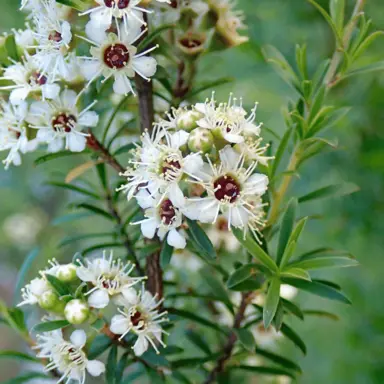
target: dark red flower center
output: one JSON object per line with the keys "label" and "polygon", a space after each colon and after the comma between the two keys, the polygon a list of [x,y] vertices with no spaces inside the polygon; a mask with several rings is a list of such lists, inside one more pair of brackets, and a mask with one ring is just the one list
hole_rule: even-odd
{"label": "dark red flower center", "polygon": [[133,326],[138,327],[141,322],[143,323],[140,327],[140,329],[143,329],[145,326],[144,321],[145,323],[145,319],[143,315],[140,311],[136,310],[136,311],[130,318],[130,320]]}
{"label": "dark red flower center", "polygon": [[177,0],[173,0],[169,3],[170,7],[171,7],[176,9],[178,6],[178,2]]}
{"label": "dark red flower center", "polygon": [[62,37],[61,33],[60,33],[57,31],[52,31],[49,35],[48,39],[51,41],[53,41],[58,43],[62,41]]}
{"label": "dark red flower center", "polygon": [[163,162],[162,171],[163,174],[165,179],[172,178],[172,175],[176,173],[177,171],[181,169],[181,165],[180,162],[172,158],[168,158]]}
{"label": "dark red flower center", "polygon": [[32,85],[39,85],[41,86],[46,84],[47,82],[47,77],[43,75],[36,71],[35,71],[31,73],[29,77],[29,84]]}
{"label": "dark red flower center", "polygon": [[160,215],[162,222],[166,225],[170,225],[172,224],[174,220],[176,215],[176,211],[175,208],[172,203],[168,198],[161,203],[160,208]]}
{"label": "dark red flower center", "polygon": [[75,116],[72,115],[67,113],[61,113],[55,116],[52,120],[52,126],[55,131],[63,131],[69,133],[73,129],[76,124],[77,120],[76,120]]}
{"label": "dark red flower center", "polygon": [[128,7],[130,3],[130,0],[104,0],[104,3],[106,7],[111,8],[116,4],[119,9],[124,9]]}
{"label": "dark red flower center", "polygon": [[129,52],[127,48],[124,44],[120,43],[109,46],[105,51],[104,54],[104,61],[107,66],[112,69],[120,69],[124,68],[127,64],[129,60],[130,57]]}
{"label": "dark red flower center", "polygon": [[215,190],[214,194],[216,198],[220,201],[227,201],[231,203],[235,202],[241,191],[241,188],[239,184],[231,175],[225,175],[218,178],[214,183],[214,190]]}
{"label": "dark red flower center", "polygon": [[185,37],[180,40],[180,43],[185,47],[191,49],[199,47],[202,45],[202,42],[196,38],[190,37]]}

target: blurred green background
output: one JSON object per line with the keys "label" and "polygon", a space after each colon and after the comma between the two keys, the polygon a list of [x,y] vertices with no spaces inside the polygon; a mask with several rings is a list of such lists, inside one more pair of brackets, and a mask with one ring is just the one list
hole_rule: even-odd
{"label": "blurred green background", "polygon": [[[339,323],[324,319],[308,319],[303,323],[294,323],[294,327],[302,335],[308,346],[308,354],[305,358],[287,344],[288,351],[298,359],[304,371],[299,383],[354,383],[359,384],[382,383],[384,375],[384,301],[382,297],[384,264],[384,129],[384,73],[372,73],[343,82],[333,91],[334,103],[340,106],[351,106],[351,113],[327,136],[339,139],[340,149],[314,159],[306,165],[290,193],[301,195],[319,187],[342,181],[355,183],[361,188],[360,192],[344,198],[319,201],[316,205],[302,206],[300,214],[319,214],[323,219],[312,222],[307,228],[301,247],[306,249],[324,245],[348,250],[360,260],[361,268],[326,273],[340,283],[354,304],[346,307],[303,294],[299,298],[305,308],[324,308],[340,315]],[[309,62],[312,67],[334,50],[333,39],[327,24],[318,12],[304,0],[239,0],[238,7],[244,9],[252,43],[225,52],[210,54],[204,59],[200,69],[204,79],[230,75],[236,79],[234,85],[218,88],[218,96],[226,98],[229,90],[244,98],[247,104],[259,101],[258,120],[280,133],[284,130],[281,109],[294,94],[262,58],[259,48],[266,44],[273,44],[293,62],[295,43],[308,44]],[[43,268],[46,259],[53,257],[70,260],[75,248],[56,251],[56,246],[60,239],[90,224],[85,219],[76,226],[51,223],[55,217],[66,212],[64,208],[68,201],[69,195],[44,184],[54,174],[61,180],[72,165],[66,161],[57,160],[48,165],[33,167],[33,155],[24,157],[24,166],[7,171],[0,170],[0,292],[2,297],[11,303],[17,271],[28,252],[37,245],[44,248],[35,268]],[[17,13],[18,1],[0,0],[0,32],[24,25],[23,14]],[[384,0],[368,0],[365,13],[371,18],[375,29],[384,29]],[[362,60],[367,63],[384,59],[384,39],[379,39],[371,47]],[[0,327],[0,348],[14,348],[15,338]],[[11,370],[1,366],[1,380],[11,376]],[[355,1],[346,0],[350,9]],[[318,2],[327,8],[327,0]]]}

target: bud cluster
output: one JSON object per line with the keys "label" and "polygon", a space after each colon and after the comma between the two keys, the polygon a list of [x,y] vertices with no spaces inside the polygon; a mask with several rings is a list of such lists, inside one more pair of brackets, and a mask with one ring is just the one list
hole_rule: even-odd
{"label": "bud cluster", "polygon": [[235,100],[231,95],[227,103],[218,104],[214,98],[187,108],[174,109],[163,119],[156,123],[152,133],[146,132],[142,137],[142,146],[133,151],[130,166],[124,174],[128,182],[119,189],[127,192],[128,200],[135,198],[146,214],[144,220],[138,222],[145,237],[152,238],[156,235],[162,240],[166,237],[168,244],[178,249],[186,247],[185,218],[215,225],[219,219],[224,218],[228,229],[239,228],[245,232],[249,229],[257,236],[264,223],[264,205],[261,198],[268,186],[268,176],[255,172],[259,163],[266,165],[270,158],[264,155],[268,146],[261,147],[260,125],[255,124],[256,105],[249,115],[242,105],[242,101]]}

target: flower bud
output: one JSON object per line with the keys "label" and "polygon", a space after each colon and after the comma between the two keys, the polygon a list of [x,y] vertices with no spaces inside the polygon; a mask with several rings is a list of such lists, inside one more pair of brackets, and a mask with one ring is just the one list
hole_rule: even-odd
{"label": "flower bud", "polygon": [[209,129],[203,128],[195,128],[191,133],[189,137],[188,144],[188,148],[193,152],[201,152],[205,153],[209,152],[212,148],[213,142],[214,142],[214,138],[212,134]]}
{"label": "flower bud", "polygon": [[50,310],[56,306],[59,302],[59,299],[56,293],[52,290],[45,291],[47,292],[42,293],[38,300],[38,303],[41,308],[46,310]]}
{"label": "flower bud", "polygon": [[67,303],[64,310],[64,314],[67,321],[72,324],[76,324],[78,325],[83,323],[88,319],[90,312],[88,305],[85,301],[77,299],[75,299]]}
{"label": "flower bud", "polygon": [[70,282],[74,281],[77,277],[76,271],[76,267],[75,265],[71,263],[72,264],[60,265],[57,272],[57,277],[60,281],[65,282]]}
{"label": "flower bud", "polygon": [[200,112],[191,110],[193,111],[186,111],[181,114],[180,115],[177,120],[176,124],[178,129],[183,130],[189,132],[198,127],[197,123],[198,119],[199,121],[203,116]]}

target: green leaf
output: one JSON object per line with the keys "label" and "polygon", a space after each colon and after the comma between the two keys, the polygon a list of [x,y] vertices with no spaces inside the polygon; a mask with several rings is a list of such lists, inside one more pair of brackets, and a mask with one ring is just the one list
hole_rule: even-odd
{"label": "green leaf", "polygon": [[286,299],[282,298],[281,297],[281,301],[286,311],[294,315],[299,318],[299,319],[304,320],[304,315],[301,309],[294,303]]}
{"label": "green leaf", "polygon": [[358,47],[353,53],[352,56],[352,60],[354,61],[363,54],[366,49],[379,37],[384,35],[384,32],[382,31],[375,31],[375,32],[369,35]]}
{"label": "green leaf", "polygon": [[[254,290],[260,288],[263,282],[263,278],[261,274],[259,268],[259,264],[249,264],[242,266],[232,273],[226,283],[228,289],[235,290],[233,291]],[[243,284],[248,283],[250,284]]]}
{"label": "green leaf", "polygon": [[278,268],[276,264],[272,258],[253,240],[249,234],[244,238],[243,231],[238,228],[233,229],[233,233],[241,244],[245,247],[250,254],[257,259],[272,272],[277,272]]}
{"label": "green leaf", "polygon": [[66,320],[56,320],[54,321],[48,321],[38,324],[33,327],[33,331],[37,333],[41,333],[53,331],[55,330],[64,328],[70,325],[70,323]]}
{"label": "green leaf", "polygon": [[358,261],[352,258],[346,257],[319,257],[316,258],[294,262],[290,264],[290,267],[300,268],[305,270],[309,270],[325,268],[337,268],[350,267],[354,267],[359,265]]}
{"label": "green leaf", "polygon": [[19,299],[21,290],[25,284],[25,279],[28,272],[31,267],[35,261],[38,255],[39,255],[40,249],[36,247],[30,252],[29,253],[24,260],[22,265],[18,273],[16,280],[14,298],[14,304],[16,304]]}
{"label": "green leaf", "polygon": [[288,262],[292,256],[296,248],[296,241],[293,241],[289,242],[288,240],[288,246],[285,250],[281,260],[280,269],[283,269],[284,267]]}
{"label": "green leaf", "polygon": [[33,362],[40,362],[40,360],[34,357],[27,354],[16,351],[4,350],[0,350],[0,359],[13,359],[22,361]]}
{"label": "green leaf", "polygon": [[303,313],[306,316],[314,316],[326,318],[336,321],[340,320],[338,316],[329,312],[321,310],[304,310]]}
{"label": "green leaf", "polygon": [[115,374],[115,382],[116,384],[120,384],[123,378],[124,371],[127,366],[128,362],[129,363],[128,359],[130,352],[125,352],[122,356],[117,364]]}
{"label": "green leaf", "polygon": [[211,259],[216,259],[216,252],[210,240],[203,229],[199,225],[196,221],[191,220],[187,218],[187,222],[189,228],[187,232],[198,246],[200,251],[206,256]]}
{"label": "green leaf", "polygon": [[0,313],[7,324],[17,332],[24,336],[29,336],[29,333],[25,322],[24,315],[24,314],[20,309],[16,308],[8,308],[4,302],[0,300]]}
{"label": "green leaf", "polygon": [[160,264],[162,269],[164,269],[169,265],[174,249],[173,247],[169,245],[167,241],[164,241],[161,249],[160,256]]}
{"label": "green leaf", "polygon": [[18,53],[17,45],[16,44],[15,35],[11,34],[7,36],[5,40],[5,46],[7,51],[8,57],[16,61],[19,61],[20,59]]}
{"label": "green leaf", "polygon": [[[339,122],[340,120],[344,118],[346,114],[350,111],[351,107],[345,107],[336,109],[332,111],[328,110],[324,107],[320,112],[322,116],[318,119],[316,123],[313,124],[307,133],[305,137],[309,138],[313,136],[320,131],[333,126]],[[334,109],[331,106],[330,108]]]}
{"label": "green leaf", "polygon": [[351,304],[350,300],[345,296],[338,290],[324,283],[317,280],[307,281],[301,279],[289,278],[283,278],[283,282],[285,283],[306,291],[321,297],[340,302],[347,304]]}
{"label": "green leaf", "polygon": [[252,353],[255,351],[256,345],[254,337],[252,333],[249,329],[243,328],[239,328],[241,329],[234,329],[234,331],[239,341],[246,350]]}
{"label": "green leaf", "polygon": [[208,355],[209,355],[213,354],[208,344],[205,339],[201,337],[199,333],[190,329],[186,331],[186,337],[196,346],[203,352]]}
{"label": "green leaf", "polygon": [[115,380],[117,361],[117,355],[118,349],[117,345],[113,345],[110,350],[107,361],[106,368],[105,377],[106,375],[106,382],[109,384],[115,384]]}
{"label": "green leaf", "polygon": [[150,44],[154,42],[159,35],[165,31],[176,28],[176,24],[164,24],[159,27],[155,29],[144,38],[137,46],[138,53],[139,53],[147,48]]}
{"label": "green leaf", "polygon": [[266,301],[263,310],[263,318],[264,328],[267,329],[270,325],[274,317],[279,303],[280,295],[280,287],[281,283],[278,277],[276,277],[271,280],[267,294]]}
{"label": "green leaf", "polygon": [[294,379],[295,375],[290,371],[285,370],[280,368],[273,367],[257,366],[253,366],[239,365],[237,366],[229,366],[228,368],[232,370],[242,370],[244,371],[256,373],[262,375],[282,376],[286,376],[290,377]]}
{"label": "green leaf", "polygon": [[101,199],[99,195],[91,191],[88,191],[87,189],[70,184],[66,183],[58,182],[51,181],[53,182],[48,182],[47,184],[76,192],[90,197],[95,199],[100,200]]}
{"label": "green leaf", "polygon": [[44,274],[50,284],[58,294],[60,296],[64,296],[69,294],[70,293],[69,288],[67,284],[62,282],[54,276],[49,274]]}
{"label": "green leaf", "polygon": [[114,233],[92,233],[88,234],[83,234],[79,235],[69,236],[63,239],[58,245],[59,248],[61,248],[68,245],[73,245],[73,243],[83,240],[90,239],[94,239],[104,237],[110,237],[114,236]]}
{"label": "green leaf", "polygon": [[202,357],[193,358],[179,359],[173,362],[172,363],[172,369],[188,368],[195,367],[200,367],[207,362],[212,361],[214,361],[222,355],[220,353],[216,353],[206,357],[200,358]]}
{"label": "green leaf", "polygon": [[136,145],[134,143],[130,143],[121,147],[115,152],[114,152],[113,156],[118,156],[118,155],[127,153],[136,148]]}
{"label": "green leaf", "polygon": [[233,83],[234,79],[229,77],[226,77],[212,81],[206,82],[202,84],[198,85],[194,88],[187,94],[186,99],[191,98],[198,95],[199,94],[213,88],[214,89],[215,89],[219,86],[226,84]]}
{"label": "green leaf", "polygon": [[112,344],[112,341],[108,336],[101,334],[96,336],[92,342],[88,351],[88,358],[91,360],[95,359],[108,349]]}
{"label": "green leaf", "polygon": [[298,260],[306,260],[316,258],[320,256],[346,256],[354,258],[346,251],[340,250],[336,250],[332,248],[322,247],[323,248],[318,248],[311,251],[305,253],[298,257]]}
{"label": "green leaf", "polygon": [[285,250],[292,232],[295,223],[296,217],[296,213],[298,201],[293,197],[288,204],[286,211],[282,219],[280,229],[280,233],[277,251],[277,264],[280,265]]}
{"label": "green leaf", "polygon": [[337,196],[338,197],[348,195],[356,192],[360,190],[358,186],[352,183],[345,183],[341,184],[331,185],[324,187],[320,188],[308,194],[299,197],[298,202],[302,203],[319,199],[329,197],[333,197]]}
{"label": "green leaf", "polygon": [[87,9],[87,4],[85,1],[81,0],[57,0],[58,3],[68,6],[80,11],[83,11]]}
{"label": "green leaf", "polygon": [[79,155],[83,155],[86,153],[85,151],[81,152],[76,152],[64,151],[60,151],[62,152],[51,153],[44,155],[38,158],[34,161],[34,163],[36,166],[52,160],[64,157]]}
{"label": "green leaf", "polygon": [[51,224],[54,226],[63,224],[67,223],[92,216],[93,216],[93,214],[86,212],[82,213],[73,213],[61,216],[54,219]]}
{"label": "green leaf", "polygon": [[283,157],[293,130],[294,129],[290,128],[285,133],[280,143],[274,158],[272,165],[271,175],[272,177],[275,175],[279,165]]}
{"label": "green leaf", "polygon": [[85,256],[90,253],[96,250],[104,249],[121,248],[125,246],[121,243],[116,242],[112,242],[110,243],[104,243],[91,246],[85,249],[83,249],[81,253]]}
{"label": "green leaf", "polygon": [[331,28],[333,32],[339,48],[342,48],[344,44],[343,45],[343,40],[340,34],[337,26],[332,19],[328,13],[314,0],[306,0],[310,3],[319,10],[319,11],[323,16],[328,23]]}
{"label": "green leaf", "polygon": [[284,308],[282,303],[280,299],[278,305],[272,324],[276,331],[279,332],[283,322],[284,314]]}
{"label": "green leaf", "polygon": [[205,326],[227,335],[227,331],[217,324],[194,313],[184,310],[173,308],[171,308],[167,310],[169,313],[177,316],[184,319],[187,319]]}
{"label": "green leaf", "polygon": [[214,275],[210,269],[206,268],[200,270],[200,272],[203,282],[207,287],[212,295],[219,298],[223,302],[227,304],[228,309],[232,312],[233,310],[231,300],[225,287],[221,280],[218,279],[216,275]]}
{"label": "green leaf", "polygon": [[345,4],[345,0],[330,0],[330,15],[340,35],[343,33],[344,22]]}
{"label": "green leaf", "polygon": [[306,345],[305,344],[301,338],[294,330],[284,323],[283,323],[281,328],[281,332],[290,340],[305,354],[307,353]]}
{"label": "green leaf", "polygon": [[26,372],[19,376],[5,381],[2,381],[2,384],[23,384],[36,379],[47,380],[52,381],[51,377],[49,377],[46,375],[42,373],[36,372]]}
{"label": "green leaf", "polygon": [[295,363],[292,361],[286,358],[269,351],[262,349],[259,347],[257,347],[256,353],[261,356],[275,363],[284,367],[284,368],[296,371],[300,374],[302,372],[301,368]]}
{"label": "green leaf", "polygon": [[306,280],[311,281],[311,278],[307,271],[305,269],[292,267],[288,267],[282,271],[281,274],[282,277],[292,277]]}
{"label": "green leaf", "polygon": [[115,218],[109,213],[100,208],[90,204],[86,203],[82,203],[75,206],[78,208],[80,208],[85,209],[103,217],[109,220],[115,220]]}

